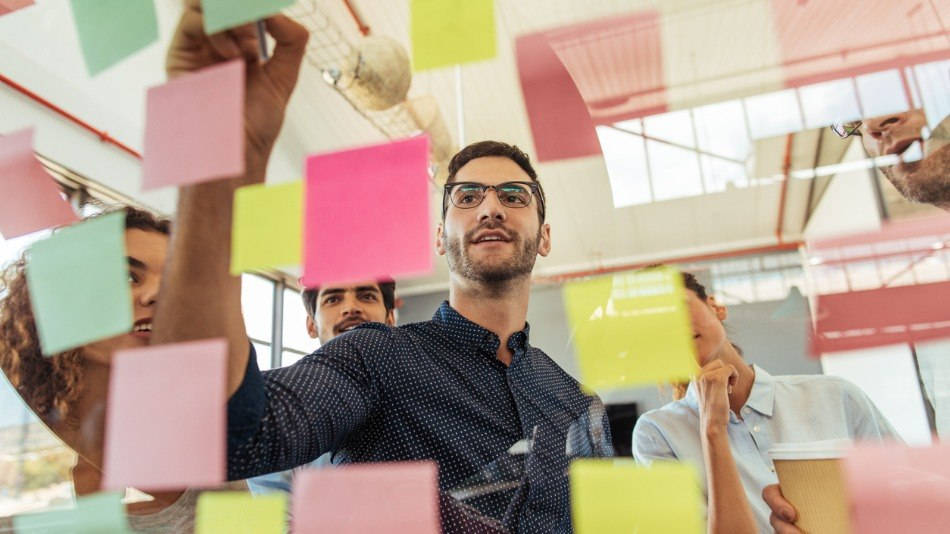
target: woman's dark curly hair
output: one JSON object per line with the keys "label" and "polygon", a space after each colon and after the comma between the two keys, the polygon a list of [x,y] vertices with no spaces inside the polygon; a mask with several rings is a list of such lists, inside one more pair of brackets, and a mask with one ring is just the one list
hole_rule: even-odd
{"label": "woman's dark curly hair", "polygon": [[[78,399],[81,392],[81,347],[47,357],[42,354],[29,295],[26,276],[27,256],[25,251],[19,259],[7,266],[0,275],[0,295],[4,295],[0,303],[0,368],[17,391],[35,413],[46,421],[55,420],[62,421],[70,416],[71,408]],[[159,218],[145,211],[130,207],[126,207],[108,212],[125,211],[125,228],[157,232],[168,235],[170,231],[170,221]]]}

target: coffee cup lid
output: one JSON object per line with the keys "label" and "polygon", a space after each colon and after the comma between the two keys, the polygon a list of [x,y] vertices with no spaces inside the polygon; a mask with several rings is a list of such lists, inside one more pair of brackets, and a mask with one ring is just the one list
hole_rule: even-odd
{"label": "coffee cup lid", "polygon": [[776,443],[768,450],[770,457],[774,460],[830,459],[843,458],[847,450],[854,443],[849,439],[836,439],[832,440],[828,440],[805,442]]}

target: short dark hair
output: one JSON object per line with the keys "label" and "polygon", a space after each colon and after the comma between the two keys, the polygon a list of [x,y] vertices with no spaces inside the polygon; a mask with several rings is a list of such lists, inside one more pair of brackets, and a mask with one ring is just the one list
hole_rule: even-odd
{"label": "short dark hair", "polygon": [[[376,281],[376,283],[382,294],[384,306],[388,314],[395,308],[395,281],[391,280]],[[320,289],[319,287],[312,287],[304,290],[301,294],[304,306],[309,316],[314,317],[317,305],[317,299]]]}
{"label": "short dark hair", "polygon": [[701,300],[705,301],[708,296],[705,286],[699,282],[695,275],[685,271],[680,273],[682,275],[685,288],[693,291]]}
{"label": "short dark hair", "polygon": [[[517,146],[502,142],[490,140],[486,140],[470,144],[462,149],[451,158],[448,168],[448,175],[446,183],[452,183],[460,169],[473,159],[485,157],[504,157],[513,161],[530,177],[532,181],[538,184],[538,190],[540,198],[537,204],[538,212],[541,222],[545,220],[545,212],[546,200],[544,192],[538,179],[537,174],[530,161],[530,157]],[[448,207],[448,199],[443,197],[443,220]]]}
{"label": "short dark hair", "polygon": [[171,223],[169,219],[158,217],[147,211],[141,210],[130,206],[126,206],[120,210],[108,211],[105,213],[111,213],[115,211],[125,211],[125,229],[136,229],[160,233],[166,235],[170,235],[170,227]]}

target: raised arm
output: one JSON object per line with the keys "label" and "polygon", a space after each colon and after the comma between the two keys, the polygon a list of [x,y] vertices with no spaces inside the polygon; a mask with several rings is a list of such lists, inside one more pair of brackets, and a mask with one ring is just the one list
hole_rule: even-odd
{"label": "raised arm", "polygon": [[272,57],[264,63],[258,58],[258,39],[254,25],[247,25],[209,36],[204,33],[200,0],[188,0],[168,51],[166,69],[170,79],[219,63],[240,58],[246,63],[245,147],[246,171],[243,176],[180,188],[170,253],[163,280],[152,343],[157,344],[224,336],[229,342],[228,394],[232,395],[242,383],[248,361],[249,346],[241,310],[241,278],[229,274],[233,190],[244,185],[263,182],[268,159],[282,124],[288,100],[296,83],[308,36],[306,29],[287,17],[278,14],[266,20],[267,31],[277,41]]}

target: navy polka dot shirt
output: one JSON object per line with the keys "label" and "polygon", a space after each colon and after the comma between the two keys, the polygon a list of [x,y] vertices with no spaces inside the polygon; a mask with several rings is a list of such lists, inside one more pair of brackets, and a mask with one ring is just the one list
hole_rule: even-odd
{"label": "navy polka dot shirt", "polygon": [[[304,465],[327,451],[334,452],[334,463],[403,461],[430,459],[438,461],[440,490],[447,493],[492,470],[518,440],[531,439],[530,453],[524,456],[515,486],[465,501],[464,507],[498,522],[512,532],[555,532],[571,530],[570,509],[566,471],[572,455],[611,454],[609,428],[599,399],[582,393],[579,384],[540,350],[529,345],[529,327],[510,336],[507,345],[514,355],[509,367],[496,358],[500,340],[493,333],[464,318],[445,301],[430,321],[394,327],[369,322],[336,338],[292,366],[260,373],[252,350],[243,384],[228,403],[228,474],[231,479],[245,478]],[[468,530],[459,514],[446,514],[443,505],[443,527],[446,532]]]}

